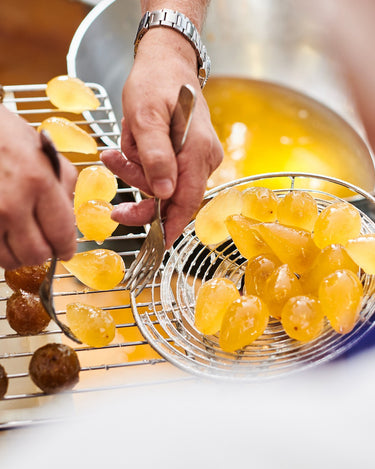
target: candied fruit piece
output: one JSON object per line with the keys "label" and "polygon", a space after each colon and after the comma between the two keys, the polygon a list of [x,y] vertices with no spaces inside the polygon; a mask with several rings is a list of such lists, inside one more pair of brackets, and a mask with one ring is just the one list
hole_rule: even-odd
{"label": "candied fruit piece", "polygon": [[246,294],[250,295],[250,294],[262,297],[264,293],[266,282],[271,274],[275,271],[275,269],[281,265],[281,262],[273,253],[259,255],[249,260],[246,266],[244,282],[245,286]]}
{"label": "candied fruit piece", "polygon": [[263,253],[268,253],[272,251],[263,240],[257,230],[253,229],[252,225],[259,222],[238,214],[230,215],[225,221],[226,226],[233,241],[242,256],[248,259]]}
{"label": "candied fruit piece", "polygon": [[34,353],[29,364],[29,373],[32,380],[41,390],[48,394],[57,393],[57,392],[73,388],[79,380],[80,365],[77,353],[70,347],[64,344],[53,343],[49,343],[37,349]]}
{"label": "candied fruit piece", "polygon": [[313,240],[320,249],[332,244],[340,244],[345,245],[349,239],[355,238],[360,234],[361,226],[361,217],[359,212],[352,204],[345,202],[336,202],[323,209],[319,215],[314,226],[313,235]]}
{"label": "candied fruit piece", "polygon": [[125,266],[122,257],[117,253],[111,250],[105,249],[97,249],[89,251],[77,253],[68,261],[62,261],[63,266],[80,281],[89,287],[98,290],[109,290],[117,286],[123,279],[125,271]]}
{"label": "candied fruit piece", "polygon": [[110,203],[102,200],[90,200],[80,205],[76,212],[76,219],[77,227],[86,239],[95,241],[99,243],[103,242],[107,238],[114,232],[118,225],[118,222],[113,221],[111,218],[113,207]]}
{"label": "candied fruit piece", "polygon": [[250,295],[248,296],[243,296],[231,303],[226,312],[222,321],[219,340],[219,344],[222,349],[227,352],[233,352],[242,348],[250,344],[263,334],[268,324],[269,316],[269,312],[265,303],[257,296]]}
{"label": "candied fruit piece", "polygon": [[24,336],[29,335],[35,335],[43,331],[48,325],[51,319],[41,303],[39,296],[35,294],[21,290],[17,290],[8,298],[6,306],[6,316],[10,326],[20,335]]}
{"label": "candied fruit piece", "polygon": [[75,211],[84,203],[90,200],[102,200],[109,202],[115,197],[118,187],[117,180],[114,174],[104,166],[100,165],[93,165],[85,168],[79,173],[75,187],[74,202],[74,207]]}
{"label": "candied fruit piece", "polygon": [[285,304],[282,310],[281,319],[282,326],[287,334],[292,338],[304,342],[312,340],[320,334],[324,325],[324,315],[320,306],[318,299],[312,296],[302,296],[291,297]]}
{"label": "candied fruit piece", "polygon": [[23,266],[19,268],[10,270],[4,270],[4,276],[5,280],[9,287],[15,291],[20,289],[32,293],[38,293],[41,284],[48,270],[49,266],[49,261],[39,265],[35,265]]}
{"label": "candied fruit piece", "polygon": [[335,331],[341,334],[349,333],[354,327],[360,312],[361,308],[363,293],[363,287],[357,275],[349,270],[343,269],[335,272],[326,277],[321,283],[319,289],[319,300],[323,311]]}
{"label": "candied fruit piece", "polygon": [[278,202],[278,198],[271,189],[263,187],[254,187],[243,191],[243,200],[242,215],[257,220],[264,222],[272,222],[276,220]]}
{"label": "candied fruit piece", "polygon": [[91,88],[90,88],[81,80],[75,77],[70,77],[65,75],[61,75],[53,78],[47,83],[46,94],[52,104],[62,111],[75,113],[79,114],[87,110],[94,110],[99,107],[100,103]]}
{"label": "candied fruit piece", "polygon": [[279,202],[277,209],[277,218],[280,223],[286,225],[304,229],[311,232],[318,216],[318,209],[316,201],[308,192],[298,191],[293,190],[287,193]]}
{"label": "candied fruit piece", "polygon": [[302,295],[302,288],[300,282],[287,264],[283,264],[275,269],[273,273],[269,277],[266,283],[263,298],[269,309],[270,315],[279,320],[281,317],[282,308],[289,298]]}
{"label": "candied fruit piece", "polygon": [[42,130],[46,131],[56,147],[57,150],[63,152],[77,152],[87,154],[93,154],[97,153],[97,145],[95,140],[87,132],[71,121],[65,118],[52,116],[44,120],[38,128],[38,132]]}
{"label": "candied fruit piece", "polygon": [[75,335],[84,343],[93,347],[102,347],[109,344],[113,339],[115,335],[115,323],[112,316],[109,311],[106,311],[98,307],[93,306],[76,302],[68,304],[66,309],[67,319],[69,326]]}
{"label": "candied fruit piece", "polygon": [[277,257],[284,263],[288,264],[295,273],[300,274],[310,268],[319,251],[312,239],[311,232],[277,223],[262,223],[264,224],[254,225],[254,229],[258,230],[264,240],[269,246]]}
{"label": "candied fruit piece", "polygon": [[370,275],[375,275],[375,234],[366,234],[354,239],[350,239],[345,247],[348,254],[353,260],[357,264],[362,268],[364,272]]}
{"label": "candied fruit piece", "polygon": [[319,286],[324,277],[325,277],[337,270],[343,269],[347,269],[357,273],[358,271],[358,266],[350,257],[343,246],[339,244],[334,244],[326,247],[318,254],[312,265],[311,269],[303,274],[300,279],[301,283],[302,283],[304,292],[310,292],[308,293],[318,294]]}
{"label": "candied fruit piece", "polygon": [[0,399],[2,399],[5,395],[8,389],[9,380],[6,372],[3,366],[0,363]]}
{"label": "candied fruit piece", "polygon": [[226,218],[231,215],[240,213],[242,208],[242,193],[236,189],[230,188],[220,193],[206,204],[197,214],[195,222],[195,227],[196,235],[203,244],[208,245],[212,245],[217,244],[225,240],[229,235],[225,222]]}
{"label": "candied fruit piece", "polygon": [[223,317],[228,307],[234,300],[239,298],[240,294],[235,285],[232,281],[226,278],[214,278],[202,284],[198,291],[195,309],[195,325],[198,330],[204,334],[210,335],[218,332],[220,328]]}

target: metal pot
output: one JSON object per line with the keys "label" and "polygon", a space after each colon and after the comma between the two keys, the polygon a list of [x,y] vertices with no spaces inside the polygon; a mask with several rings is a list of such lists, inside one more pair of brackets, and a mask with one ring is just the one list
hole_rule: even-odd
{"label": "metal pot", "polygon": [[[286,86],[311,97],[335,111],[365,140],[365,135],[337,66],[329,57],[320,41],[319,26],[306,11],[306,2],[298,0],[212,0],[208,12],[202,37],[212,61],[212,75],[221,75],[252,78],[269,81]],[[113,105],[115,114],[119,122],[122,116],[121,101],[122,88],[133,62],[133,42],[141,14],[139,0],[129,0],[125,2],[113,0],[102,0],[88,15],[78,29],[72,41],[67,59],[68,73],[88,82],[98,82],[106,88]],[[364,189],[371,190],[375,187],[375,172],[371,151],[365,141],[361,156],[364,164],[371,176],[373,182]]]}

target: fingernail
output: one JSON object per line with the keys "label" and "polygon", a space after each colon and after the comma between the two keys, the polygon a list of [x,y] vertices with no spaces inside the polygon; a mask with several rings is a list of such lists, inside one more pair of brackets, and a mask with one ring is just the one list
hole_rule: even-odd
{"label": "fingernail", "polygon": [[160,179],[158,180],[154,180],[152,184],[152,188],[155,195],[160,198],[166,198],[170,197],[173,193],[174,189],[172,181],[169,179]]}

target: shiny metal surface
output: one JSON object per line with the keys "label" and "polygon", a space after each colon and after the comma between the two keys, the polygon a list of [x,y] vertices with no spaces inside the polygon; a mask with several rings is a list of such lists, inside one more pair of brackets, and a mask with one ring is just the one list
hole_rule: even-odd
{"label": "shiny metal surface", "polygon": [[[332,108],[357,127],[360,126],[353,109],[352,103],[336,66],[330,59],[319,40],[319,26],[311,20],[311,16],[305,9],[304,0],[212,0],[209,9],[202,37],[212,61],[211,75],[229,75],[268,80],[294,88],[311,96]],[[100,83],[107,89],[118,120],[121,120],[121,96],[122,86],[130,70],[133,60],[133,44],[141,14],[138,0],[121,1],[117,0],[103,0],[89,14],[79,27],[72,41],[67,60],[68,74],[79,77],[85,81],[94,81]]]}

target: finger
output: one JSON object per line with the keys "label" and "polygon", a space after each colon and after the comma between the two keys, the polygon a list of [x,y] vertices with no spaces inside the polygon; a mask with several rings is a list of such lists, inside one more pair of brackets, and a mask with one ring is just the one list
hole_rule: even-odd
{"label": "finger", "polygon": [[205,183],[187,184],[180,186],[184,189],[178,188],[173,198],[168,205],[166,212],[166,220],[164,226],[166,245],[167,249],[171,248],[173,243],[182,232],[186,226],[192,219],[202,200],[205,190]]}
{"label": "finger", "polygon": [[152,222],[155,214],[155,199],[145,199],[138,203],[123,203],[116,206],[114,208],[111,216],[113,220],[118,222],[124,225],[131,226],[141,226]]}
{"label": "finger", "polygon": [[156,197],[163,199],[171,197],[175,189],[177,178],[177,164],[175,154],[169,136],[169,123],[161,121],[159,116],[152,116],[152,120],[148,114],[147,116],[139,116],[132,120],[132,134],[136,143],[139,158],[142,165],[146,180]]}
{"label": "finger", "polygon": [[141,163],[139,157],[136,143],[127,123],[127,121],[123,117],[122,122],[121,145],[122,150],[127,159],[139,164]]}
{"label": "finger", "polygon": [[15,269],[21,266],[21,262],[17,259],[13,252],[8,243],[8,234],[5,232],[0,235],[0,266],[7,270]]}
{"label": "finger", "polygon": [[12,223],[12,228],[8,234],[8,245],[17,259],[24,265],[37,265],[43,263],[44,261],[52,256],[52,250],[45,238],[31,212],[28,217],[26,216],[17,219],[17,222]]}
{"label": "finger", "polygon": [[106,150],[101,153],[100,157],[105,166],[109,169],[121,179],[129,185],[137,188],[146,193],[151,195],[152,192],[146,180],[142,167],[138,164],[125,158],[122,153],[116,150]]}
{"label": "finger", "polygon": [[66,193],[71,200],[73,200],[74,192],[78,174],[77,170],[70,161],[66,159],[63,155],[59,154],[60,165],[61,171],[60,178],[61,184],[65,190]]}
{"label": "finger", "polygon": [[35,214],[38,224],[43,235],[47,242],[50,246],[55,256],[63,260],[67,260],[71,258],[75,252],[76,248],[76,233],[74,213],[70,198],[66,194],[63,188],[57,183],[39,199],[38,198]]}

